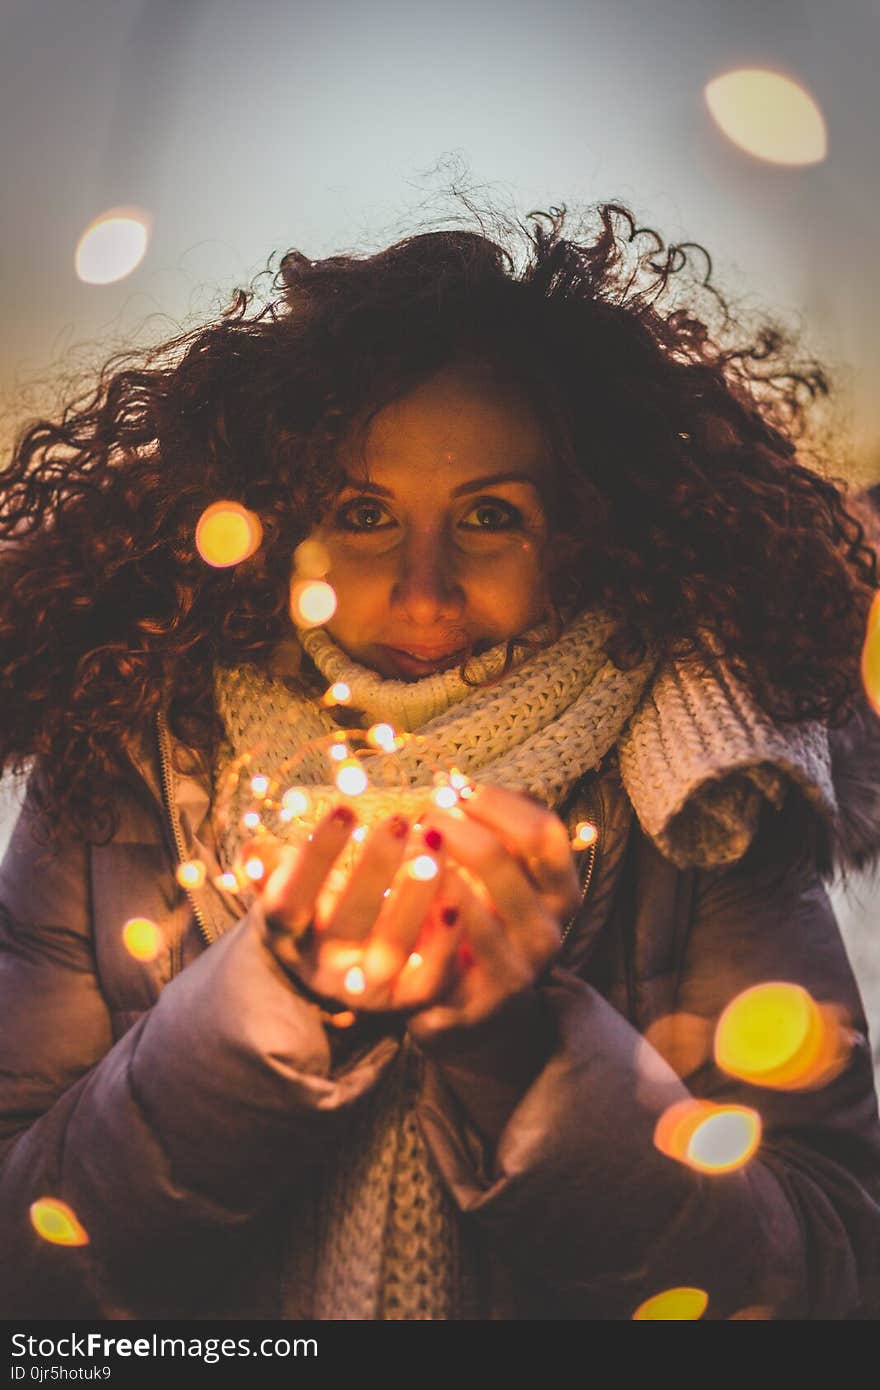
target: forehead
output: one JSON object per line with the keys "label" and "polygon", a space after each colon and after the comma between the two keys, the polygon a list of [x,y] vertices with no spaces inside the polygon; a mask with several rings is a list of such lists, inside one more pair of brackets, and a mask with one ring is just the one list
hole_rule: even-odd
{"label": "forehead", "polygon": [[522,472],[538,481],[547,479],[548,444],[533,405],[521,390],[493,381],[485,372],[458,367],[445,369],[376,413],[357,442],[346,451],[346,465],[350,474],[393,486],[416,486],[441,475],[453,486],[470,476],[512,471]]}

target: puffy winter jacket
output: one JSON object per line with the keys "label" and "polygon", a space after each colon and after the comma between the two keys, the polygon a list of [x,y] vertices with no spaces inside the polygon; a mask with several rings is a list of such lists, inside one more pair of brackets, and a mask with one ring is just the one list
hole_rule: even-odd
{"label": "puffy winter jacket", "polygon": [[[317,1007],[300,996],[262,943],[259,905],[247,912],[211,882],[218,868],[210,831],[208,779],[198,760],[159,724],[156,743],[135,760],[113,840],[103,846],[75,840],[54,848],[41,844],[30,795],[0,868],[2,1247],[0,1308],[6,1317],[272,1318],[309,1316],[316,1247],[316,1186],[321,1169],[401,1046],[410,1047],[420,1075],[419,1119],[481,1273],[461,1313],[472,1317],[629,1318],[641,1301],[669,1287],[699,1287],[708,1293],[707,1318],[754,1316],[832,1318],[875,1316],[880,1302],[880,1138],[864,1017],[825,889],[813,862],[781,861],[784,812],[767,815],[753,852],[726,869],[678,871],[641,832],[612,757],[582,780],[565,814],[596,819],[600,839],[584,861],[584,898],[555,967],[538,987],[554,1028],[551,1056],[518,1100],[496,1144],[490,1147],[449,1079],[456,1056],[424,1056],[393,1028],[330,1038]],[[843,1005],[855,1034],[849,1066],[825,1087],[800,1093],[751,1088],[719,1072],[710,1056],[713,1024],[728,1000],[752,983],[782,979],[802,983],[818,999]],[[657,1151],[652,1138],[659,1114],[688,1094],[754,1106],[764,1119],[762,1147],[745,1168],[725,1175],[700,1174]],[[838,740],[837,789],[844,811],[836,842],[840,861],[861,862],[877,848],[878,754],[852,733]],[[41,1241],[28,1219],[31,1203],[48,1195],[68,1202],[91,1237],[87,1245],[66,1247]],[[136,914],[160,923],[167,945],[155,962],[139,963],[123,947],[121,925]],[[204,886],[184,892],[174,880],[175,863],[195,855],[210,866]]]}

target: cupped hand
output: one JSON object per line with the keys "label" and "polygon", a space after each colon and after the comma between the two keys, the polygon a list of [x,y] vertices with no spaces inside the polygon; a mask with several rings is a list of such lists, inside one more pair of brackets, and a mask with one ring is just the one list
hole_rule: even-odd
{"label": "cupped hand", "polygon": [[408,1030],[422,1042],[450,1029],[470,1026],[488,1017],[514,996],[531,987],[558,952],[564,927],[579,902],[580,886],[565,825],[553,812],[526,796],[483,783],[459,808],[448,812],[433,810],[421,819],[424,827],[442,832],[447,861],[437,899],[456,910],[463,936],[456,958],[456,969],[447,975],[446,990],[411,1017]]}
{"label": "cupped hand", "polygon": [[[267,858],[266,875],[255,885],[261,894],[267,945],[285,969],[314,993],[340,1006],[358,1010],[418,1009],[438,997],[454,970],[461,930],[454,913],[444,915],[443,906],[435,903],[446,863],[438,830],[412,827],[398,814],[372,827],[349,874],[343,879],[334,865],[348,843],[357,822],[353,811],[342,803],[320,820],[309,840],[301,847],[283,847]],[[417,875],[420,868],[434,874],[426,878]]]}

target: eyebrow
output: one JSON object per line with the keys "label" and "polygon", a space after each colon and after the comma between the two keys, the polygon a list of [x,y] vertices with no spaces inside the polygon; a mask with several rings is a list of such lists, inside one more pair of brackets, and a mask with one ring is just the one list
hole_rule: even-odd
{"label": "eyebrow", "polygon": [[[511,482],[522,482],[530,485],[539,492],[538,482],[527,473],[507,471],[472,480],[455,488],[450,495],[454,498],[471,493],[496,484]],[[379,484],[362,479],[356,479],[346,475],[343,480],[344,486],[390,498],[395,497],[392,490]]]}

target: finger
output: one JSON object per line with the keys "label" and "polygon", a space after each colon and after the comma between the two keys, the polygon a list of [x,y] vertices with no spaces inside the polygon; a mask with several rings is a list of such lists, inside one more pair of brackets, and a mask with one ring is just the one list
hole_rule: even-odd
{"label": "finger", "polygon": [[463,931],[460,908],[449,900],[450,894],[441,887],[429,918],[424,925],[414,948],[392,986],[392,1002],[395,1008],[420,1008],[445,994],[453,985],[456,973],[456,962]]}
{"label": "finger", "polygon": [[356,824],[356,815],[346,804],[340,804],[326,815],[318,824],[308,842],[298,848],[295,857],[285,855],[266,883],[263,895],[264,912],[276,923],[295,933],[300,932],[314,918],[316,901],[320,889]]}
{"label": "finger", "polygon": [[371,980],[387,980],[398,973],[414,948],[438,891],[445,863],[445,844],[441,832],[434,826],[420,831],[409,842],[407,854],[394,879],[389,896],[384,901],[375,923],[367,951],[365,968]]}
{"label": "finger", "polygon": [[449,817],[443,811],[432,811],[423,822],[441,825],[450,856],[461,869],[471,892],[480,902],[486,919],[502,918],[505,932],[531,962],[546,963],[558,948],[560,940],[559,920],[544,902],[517,859],[512,856],[494,832],[478,822]]}
{"label": "finger", "polygon": [[395,815],[374,826],[364,844],[359,859],[353,868],[331,914],[325,924],[325,936],[356,940],[364,939],[370,932],[381,910],[390,886],[403,860],[410,830],[409,822],[402,815]]}
{"label": "finger", "polygon": [[508,850],[519,858],[538,889],[548,899],[552,912],[561,919],[567,918],[577,905],[579,898],[579,881],[571,850],[568,830],[560,818],[540,802],[524,794],[488,784],[479,784],[461,804],[467,816],[495,832]]}

